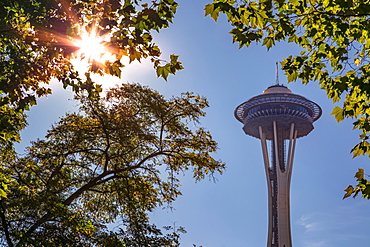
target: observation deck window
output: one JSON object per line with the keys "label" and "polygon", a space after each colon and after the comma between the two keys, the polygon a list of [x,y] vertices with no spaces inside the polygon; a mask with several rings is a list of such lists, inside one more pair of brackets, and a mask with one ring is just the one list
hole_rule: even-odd
{"label": "observation deck window", "polygon": [[306,108],[300,105],[293,104],[287,103],[283,102],[285,103],[268,103],[259,105],[252,107],[246,111],[246,116],[248,116],[260,111],[262,112],[279,113],[289,114],[298,115],[293,113],[295,112],[299,112],[312,117],[312,113]]}

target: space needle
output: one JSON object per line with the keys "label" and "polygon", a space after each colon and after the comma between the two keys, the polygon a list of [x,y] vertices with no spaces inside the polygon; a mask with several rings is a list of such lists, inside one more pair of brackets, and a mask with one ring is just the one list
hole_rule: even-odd
{"label": "space needle", "polygon": [[[243,130],[248,135],[260,139],[261,143],[266,175],[268,192],[268,232],[267,247],[292,247],[290,220],[290,186],[296,139],[308,135],[313,129],[313,122],[320,118],[322,111],[319,105],[309,100],[302,96],[295,94],[285,86],[278,84],[269,87],[260,95],[258,95],[239,105],[234,112],[236,119],[244,124]],[[267,141],[271,142],[270,150],[267,145]]]}

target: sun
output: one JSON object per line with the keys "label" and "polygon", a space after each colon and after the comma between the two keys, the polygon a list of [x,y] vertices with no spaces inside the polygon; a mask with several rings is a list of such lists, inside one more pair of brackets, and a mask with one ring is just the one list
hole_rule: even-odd
{"label": "sun", "polygon": [[[80,36],[69,41],[71,45],[77,48],[72,57],[71,62],[75,69],[82,77],[88,73],[92,80],[102,85],[107,84],[109,77],[109,82],[115,81],[118,79],[104,72],[104,66],[107,66],[107,64],[116,62],[118,59],[116,55],[116,50],[112,48],[110,41],[111,35],[109,34],[99,36],[97,32],[93,29],[88,32],[84,30],[80,33]],[[92,66],[97,66],[100,68],[98,70],[94,70]]]}
{"label": "sun", "polygon": [[107,41],[107,37],[103,36],[98,36],[96,32],[94,30],[89,33],[83,33],[80,37],[79,39],[74,40],[73,45],[77,47],[78,49],[76,53],[78,58],[79,57],[82,59],[87,59],[87,61],[95,60],[99,62],[111,61],[114,60],[115,56],[110,52],[106,44],[108,43]]}
{"label": "sun", "polygon": [[79,48],[78,53],[81,56],[83,56],[89,59],[90,58],[94,59],[98,58],[103,54],[106,52],[106,48],[104,46],[103,40],[99,37],[95,36],[97,35],[93,33],[85,35],[83,35],[80,40],[75,40],[74,45]]}

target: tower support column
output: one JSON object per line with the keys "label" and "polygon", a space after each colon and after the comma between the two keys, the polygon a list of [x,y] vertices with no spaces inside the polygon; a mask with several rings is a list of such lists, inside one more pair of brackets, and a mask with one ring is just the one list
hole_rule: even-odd
{"label": "tower support column", "polygon": [[268,223],[268,232],[267,247],[292,247],[290,223],[290,185],[292,170],[297,132],[295,129],[294,123],[291,124],[289,132],[289,139],[288,154],[285,158],[285,149],[284,140],[280,138],[280,136],[283,130],[279,128],[274,120],[272,128],[273,132],[272,147],[272,162],[270,165],[269,154],[267,146],[266,135],[263,131],[262,126],[259,126],[259,132],[264,160],[268,192],[268,208],[269,212]]}

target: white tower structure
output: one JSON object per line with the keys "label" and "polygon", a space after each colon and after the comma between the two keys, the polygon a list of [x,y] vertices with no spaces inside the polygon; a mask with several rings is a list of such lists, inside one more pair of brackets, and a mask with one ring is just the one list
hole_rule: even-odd
{"label": "white tower structure", "polygon": [[[317,120],[321,115],[322,111],[319,105],[299,95],[295,94],[285,86],[277,84],[268,88],[260,95],[254,97],[238,106],[235,110],[234,114],[237,119],[244,124],[243,130],[246,134],[257,138],[261,140],[262,150],[266,174],[268,193],[268,232],[267,247],[292,247],[290,223],[290,185],[296,141],[297,138],[308,135],[313,129],[313,122]],[[271,141],[271,148],[269,152],[267,145],[267,141]]]}

